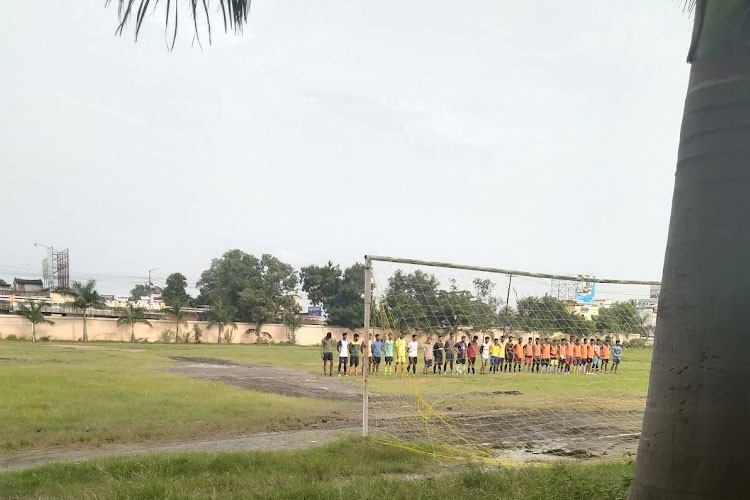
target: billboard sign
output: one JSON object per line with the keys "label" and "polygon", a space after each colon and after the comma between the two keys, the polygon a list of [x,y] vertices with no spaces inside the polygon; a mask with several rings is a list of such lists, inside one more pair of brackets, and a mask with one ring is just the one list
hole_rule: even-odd
{"label": "billboard sign", "polygon": [[594,302],[596,283],[592,281],[593,276],[579,276],[581,280],[578,285],[575,296],[577,303],[589,304]]}

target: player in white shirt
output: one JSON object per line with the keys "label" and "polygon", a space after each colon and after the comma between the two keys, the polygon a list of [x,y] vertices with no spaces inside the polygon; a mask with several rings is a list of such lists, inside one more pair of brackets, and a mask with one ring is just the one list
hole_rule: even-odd
{"label": "player in white shirt", "polygon": [[418,360],[418,351],[419,345],[416,334],[412,334],[412,340],[407,344],[408,354],[408,358],[407,373],[409,373],[410,367],[412,370],[414,375],[416,375],[417,364]]}
{"label": "player in white shirt", "polygon": [[347,376],[347,366],[349,358],[349,341],[347,338],[347,334],[348,333],[344,332],[341,339],[337,342],[337,347],[339,355],[339,360],[337,372],[339,377],[341,376],[342,367],[343,365],[343,371],[345,376]]}

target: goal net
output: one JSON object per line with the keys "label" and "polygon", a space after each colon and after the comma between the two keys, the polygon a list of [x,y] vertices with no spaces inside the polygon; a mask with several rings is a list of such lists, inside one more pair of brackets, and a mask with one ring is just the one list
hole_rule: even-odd
{"label": "goal net", "polygon": [[[633,348],[651,337],[655,323],[658,282],[603,279],[590,276],[553,275],[369,256],[365,287],[370,289],[369,343],[381,353],[380,363],[373,363],[365,382],[365,416],[363,424],[377,440],[441,458],[509,463],[571,458],[586,459],[623,459],[636,452],[645,401],[650,356],[647,350]],[[410,366],[416,353],[416,369]]]}

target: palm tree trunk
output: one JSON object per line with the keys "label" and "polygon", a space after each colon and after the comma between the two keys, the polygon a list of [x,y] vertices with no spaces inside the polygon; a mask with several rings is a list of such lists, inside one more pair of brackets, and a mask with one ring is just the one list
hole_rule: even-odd
{"label": "palm tree trunk", "polygon": [[[750,53],[745,43],[742,25],[750,2],[731,0],[698,4],[695,37],[710,36],[705,45],[700,41],[693,61],[683,119],[669,232],[665,260],[647,402],[630,499],[713,499],[746,498],[750,493],[750,415],[748,393],[750,382],[750,289],[747,282],[750,271]],[[729,17],[711,17],[722,9],[737,9]]]}
{"label": "palm tree trunk", "polygon": [[131,323],[131,336],[130,341],[131,343],[135,343],[136,339],[134,333],[134,323]]}
{"label": "palm tree trunk", "polygon": [[83,334],[82,339],[84,342],[88,342],[87,325],[87,314],[86,310],[84,310],[83,323]]}
{"label": "palm tree trunk", "polygon": [[217,338],[217,344],[220,344],[223,331],[223,325],[219,325],[219,330]]}
{"label": "palm tree trunk", "polygon": [[32,322],[32,342],[35,342],[36,340],[36,336],[35,329],[36,323]]}

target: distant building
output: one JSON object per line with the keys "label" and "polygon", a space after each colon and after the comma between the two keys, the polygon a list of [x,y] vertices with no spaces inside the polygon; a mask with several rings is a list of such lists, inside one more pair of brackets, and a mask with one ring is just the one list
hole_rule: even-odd
{"label": "distant building", "polygon": [[652,292],[652,298],[646,299],[639,299],[636,303],[637,312],[644,322],[643,326],[644,326],[652,332],[654,331],[656,325],[658,305],[658,292],[655,298]]}
{"label": "distant building", "polygon": [[13,284],[13,295],[17,298],[49,298],[49,291],[45,289],[42,279],[25,279],[15,278]]}
{"label": "distant building", "polygon": [[0,280],[0,296],[9,296],[12,292],[12,286],[8,283],[1,279]]}

